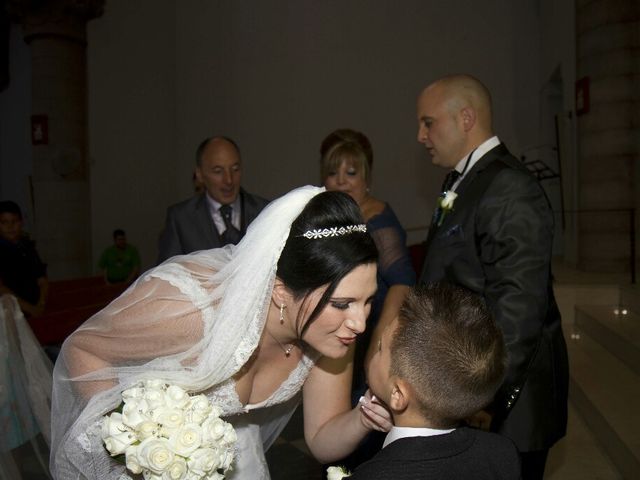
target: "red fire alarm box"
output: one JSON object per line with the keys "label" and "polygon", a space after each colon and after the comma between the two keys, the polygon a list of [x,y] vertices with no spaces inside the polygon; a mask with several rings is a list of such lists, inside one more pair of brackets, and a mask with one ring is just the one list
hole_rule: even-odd
{"label": "red fire alarm box", "polygon": [[48,145],[48,115],[31,115],[31,129],[32,145]]}

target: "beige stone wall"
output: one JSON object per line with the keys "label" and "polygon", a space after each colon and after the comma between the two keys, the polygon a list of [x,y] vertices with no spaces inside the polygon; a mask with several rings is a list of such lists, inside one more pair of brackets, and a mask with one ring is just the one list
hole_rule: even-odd
{"label": "beige stone wall", "polygon": [[635,0],[608,0],[577,1],[577,73],[579,78],[588,77],[590,88],[590,110],[578,118],[579,181],[580,186],[579,207],[590,212],[581,215],[579,247],[581,267],[588,270],[607,271],[624,271],[629,269],[631,218],[628,211],[638,204],[636,188],[637,166],[640,156],[640,31],[640,4]]}
{"label": "beige stone wall", "polygon": [[[86,165],[90,168],[91,197],[81,208],[91,207],[91,266],[93,270],[101,250],[111,242],[111,231],[117,227],[126,229],[130,241],[140,248],[145,268],[155,262],[157,241],[167,206],[190,196],[194,148],[206,136],[222,133],[237,138],[243,151],[246,189],[272,198],[300,184],[318,182],[318,143],[331,129],[347,126],[363,130],[372,140],[375,154],[373,194],[390,202],[409,231],[409,243],[422,241],[444,172],[431,166],[423,148],[416,141],[415,97],[426,83],[444,74],[467,71],[480,77],[494,93],[495,130],[516,155],[540,145],[549,121],[541,96],[560,64],[563,78],[561,110],[566,108],[572,93],[569,47],[557,48],[557,43],[572,42],[570,30],[561,27],[568,15],[553,2],[494,0],[471,5],[466,0],[382,2],[341,1],[259,2],[190,2],[108,0],[103,16],[87,25],[87,137]],[[82,193],[69,187],[64,193],[72,203]],[[60,223],[61,238],[68,238],[67,225]]]}
{"label": "beige stone wall", "polygon": [[[103,18],[89,25],[89,65],[94,257],[116,224],[128,230],[131,241],[140,247],[146,265],[155,258],[157,236],[163,224],[166,206],[190,196],[194,149],[205,136],[223,132],[237,139],[242,149],[247,189],[272,198],[298,185],[319,182],[318,146],[323,136],[336,127],[361,128],[371,139],[375,151],[373,193],[392,204],[404,225],[410,229],[410,243],[425,239],[426,228],[444,172],[431,166],[424,150],[416,141],[415,100],[422,86],[443,74],[466,71],[481,77],[495,93],[496,130],[515,153],[538,142],[538,94],[540,87],[540,26],[535,1],[517,2],[494,0],[471,7],[468,1],[455,0],[448,2],[416,0],[398,2],[318,1],[280,2],[165,2],[109,0]],[[108,196],[116,187],[123,195]]]}

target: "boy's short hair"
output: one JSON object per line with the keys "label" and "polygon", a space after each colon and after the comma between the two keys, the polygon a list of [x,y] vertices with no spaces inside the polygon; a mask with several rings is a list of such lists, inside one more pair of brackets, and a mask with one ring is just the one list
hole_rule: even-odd
{"label": "boy's short hair", "polygon": [[126,236],[125,231],[122,229],[115,229],[112,235],[114,239],[119,236]]}
{"label": "boy's short hair", "polygon": [[21,210],[18,204],[14,202],[9,200],[0,201],[0,214],[5,213],[9,213],[17,215],[21,219],[23,218]]}
{"label": "boy's short hair", "polygon": [[487,406],[491,401],[503,379],[506,361],[505,350],[502,334],[482,298],[468,290],[445,283],[434,283],[424,287],[414,287],[405,300],[398,316],[398,326],[390,342],[391,364],[390,373],[407,381],[411,386],[422,413],[436,429],[452,426]]}

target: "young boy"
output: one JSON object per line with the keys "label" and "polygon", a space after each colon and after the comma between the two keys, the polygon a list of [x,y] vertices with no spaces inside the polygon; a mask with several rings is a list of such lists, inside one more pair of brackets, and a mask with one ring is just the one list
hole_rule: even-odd
{"label": "young boy", "polygon": [[9,201],[0,201],[0,295],[7,293],[15,296],[25,316],[37,316],[43,314],[48,292],[48,280],[46,274],[46,266],[41,260],[32,242],[25,236],[22,228],[23,222],[21,210],[15,202]]}
{"label": "young boy", "polygon": [[395,425],[386,437],[383,448],[374,458],[358,467],[349,479],[363,479],[520,479],[519,456],[513,443],[505,437],[464,426],[464,419],[479,411],[489,404],[502,381],[505,365],[505,349],[501,333],[481,298],[461,288],[441,283],[412,290],[405,301],[398,317],[384,331],[368,369],[369,386],[376,397],[387,405],[393,415]]}

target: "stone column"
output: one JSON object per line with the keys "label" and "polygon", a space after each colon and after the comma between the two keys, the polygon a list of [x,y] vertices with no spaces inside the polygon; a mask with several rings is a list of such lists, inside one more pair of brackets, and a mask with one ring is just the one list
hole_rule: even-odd
{"label": "stone column", "polygon": [[[628,210],[636,206],[635,178],[640,158],[640,2],[636,0],[576,0],[577,64],[578,91],[583,95],[577,99],[577,123],[579,178],[579,208],[587,211],[579,214],[579,266],[586,270],[608,272],[629,271],[631,222]],[[598,213],[592,210],[607,210]]]}
{"label": "stone column", "polygon": [[49,276],[54,279],[87,276],[91,271],[91,236],[89,168],[87,158],[87,120],[86,21],[101,15],[104,0],[51,0],[45,1],[9,0],[9,7],[13,19],[23,24],[24,38],[30,47],[32,59],[32,130],[33,168],[32,181],[34,234],[38,250],[49,267]]}

